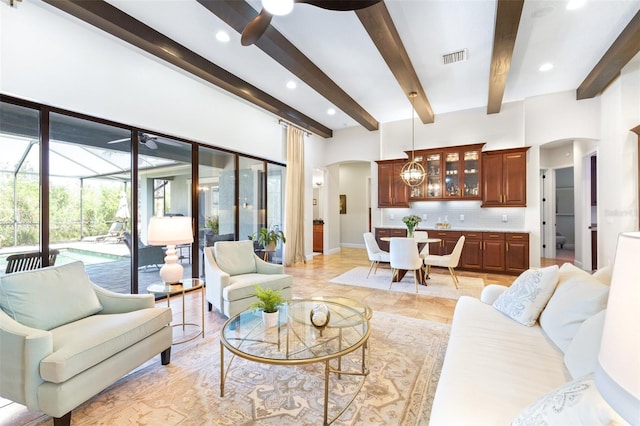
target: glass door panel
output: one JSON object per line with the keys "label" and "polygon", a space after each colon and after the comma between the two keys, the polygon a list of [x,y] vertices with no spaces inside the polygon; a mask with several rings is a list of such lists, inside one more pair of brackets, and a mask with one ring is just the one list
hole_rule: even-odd
{"label": "glass door panel", "polygon": [[267,226],[266,221],[266,199],[264,190],[265,184],[265,161],[239,156],[239,201],[239,233],[238,240],[244,240],[249,239],[254,233]]}
{"label": "glass door panel", "polygon": [[464,163],[463,167],[464,173],[464,197],[477,197],[479,194],[479,178],[480,168],[479,163],[480,155],[480,151],[475,150],[473,151],[468,151],[464,152]]}
{"label": "glass door panel", "polygon": [[431,154],[427,156],[426,161],[427,183],[427,194],[426,194],[428,198],[436,198],[441,197],[441,162],[442,154]]}
{"label": "glass door panel", "polygon": [[40,217],[41,213],[40,198],[40,148],[39,111],[3,102],[0,105],[0,167],[0,275],[6,271],[8,256],[31,251],[40,252]]}
{"label": "glass door panel", "polygon": [[444,178],[445,184],[445,197],[459,197],[459,181],[460,173],[459,175],[460,163],[460,154],[457,152],[450,152],[446,153],[445,162],[445,174]]}
{"label": "glass door panel", "polygon": [[237,207],[235,193],[236,184],[235,179],[235,154],[233,154],[204,147],[199,147],[199,198],[198,231],[199,254],[201,258],[199,276],[204,277],[204,248],[213,245],[217,241],[232,241],[236,239],[235,232],[235,212]]}
{"label": "glass door panel", "polygon": [[[164,263],[165,246],[151,246],[147,244],[149,219],[153,216],[183,216],[192,217],[191,207],[192,187],[192,144],[157,135],[139,132],[138,137],[138,206],[137,224],[138,288],[140,293],[146,293],[147,286],[160,282],[159,270]],[[183,267],[183,278],[192,278],[192,244],[183,244],[176,247],[178,261]]]}
{"label": "glass door panel", "polygon": [[51,248],[60,250],[55,265],[80,261],[84,263],[87,273],[93,282],[107,289],[122,293],[132,293],[131,269],[131,254],[125,243],[125,233],[130,231],[131,152],[129,146],[118,141],[129,139],[130,131],[100,123],[56,113],[50,113],[49,174],[49,235]]}
{"label": "glass door panel", "polygon": [[[286,168],[279,165],[267,163],[267,224],[270,228],[277,231],[284,230],[284,200],[286,176]],[[283,255],[283,246],[282,241],[279,241],[276,247],[276,252],[272,254],[269,260],[275,263],[282,263]]]}

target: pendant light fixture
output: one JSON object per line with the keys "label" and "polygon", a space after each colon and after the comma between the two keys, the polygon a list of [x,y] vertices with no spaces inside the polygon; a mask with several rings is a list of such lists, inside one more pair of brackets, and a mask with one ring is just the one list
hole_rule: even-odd
{"label": "pendant light fixture", "polygon": [[415,113],[414,100],[417,95],[416,92],[411,92],[409,96],[411,100],[412,108],[412,157],[402,168],[400,176],[404,183],[409,186],[412,187],[422,184],[425,179],[426,174],[424,168],[420,162],[416,162],[415,157],[415,140],[414,117]]}

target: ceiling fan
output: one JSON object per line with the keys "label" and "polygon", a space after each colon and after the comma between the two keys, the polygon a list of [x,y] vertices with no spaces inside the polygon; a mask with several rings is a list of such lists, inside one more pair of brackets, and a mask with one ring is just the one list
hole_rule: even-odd
{"label": "ceiling fan", "polygon": [[257,16],[247,24],[242,33],[241,40],[241,45],[246,46],[253,44],[259,39],[269,26],[273,15],[286,15],[291,11],[295,3],[306,3],[324,9],[336,11],[349,11],[366,8],[382,1],[383,0],[284,0],[262,0],[263,8]]}
{"label": "ceiling fan", "polygon": [[[140,132],[138,135],[138,139],[140,143],[144,145],[150,149],[154,150],[158,148],[158,143],[174,146],[180,146],[180,143],[165,139],[160,139],[156,136],[151,136],[147,134]],[[117,143],[126,142],[131,140],[131,138],[125,138],[121,139],[115,140],[108,142],[108,144],[112,144]]]}

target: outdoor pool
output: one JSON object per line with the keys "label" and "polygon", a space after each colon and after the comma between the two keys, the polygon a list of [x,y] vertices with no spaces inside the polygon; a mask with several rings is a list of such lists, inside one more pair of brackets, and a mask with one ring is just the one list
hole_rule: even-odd
{"label": "outdoor pool", "polygon": [[55,265],[61,265],[71,263],[75,261],[81,261],[86,265],[111,262],[116,261],[127,260],[131,258],[107,253],[102,253],[93,251],[74,248],[60,248]]}

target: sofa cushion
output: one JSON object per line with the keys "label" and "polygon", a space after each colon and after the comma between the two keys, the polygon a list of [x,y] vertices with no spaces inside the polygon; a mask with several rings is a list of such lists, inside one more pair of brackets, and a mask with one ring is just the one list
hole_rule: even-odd
{"label": "sofa cushion", "polygon": [[608,265],[598,269],[597,271],[592,274],[592,277],[604,283],[605,284],[610,285],[612,276],[613,269],[612,265]]}
{"label": "sofa cushion", "polygon": [[99,312],[102,307],[93,289],[82,262],[75,262],[69,264],[10,274],[0,277],[0,307],[17,322],[32,328],[47,330],[81,319]]}
{"label": "sofa cushion", "polygon": [[40,364],[40,374],[45,381],[61,383],[133,345],[160,330],[172,321],[171,309],[167,307],[155,307],[117,314],[104,314],[94,315],[62,326],[52,330],[53,340],[53,352],[42,360]]}
{"label": "sofa cushion", "polygon": [[226,241],[216,242],[214,246],[214,254],[215,260],[220,269],[232,276],[236,275],[247,274],[256,272],[256,257],[253,248],[253,242],[248,240],[246,241]]}
{"label": "sofa cushion", "polygon": [[588,274],[572,274],[567,279],[560,281],[557,288],[540,317],[540,325],[549,338],[564,352],[584,321],[601,311],[606,307],[608,297],[609,287]]}
{"label": "sofa cushion", "polygon": [[573,378],[577,378],[595,371],[601,342],[606,310],[605,309],[583,322],[573,339],[567,347],[564,358],[565,364],[570,373]]}
{"label": "sofa cushion", "polygon": [[272,274],[268,275],[256,274],[245,274],[232,277],[230,280],[231,284],[223,289],[223,299],[227,301],[234,301],[255,296],[255,285],[258,285],[276,290],[280,290],[292,286],[292,276],[285,274]]}
{"label": "sofa cushion", "polygon": [[499,296],[492,305],[498,310],[513,319],[527,326],[531,326],[535,324],[538,317],[550,298],[558,282],[559,270],[558,265],[548,267],[539,269],[530,269],[522,273],[512,284],[512,285]]}
{"label": "sofa cushion", "polygon": [[628,424],[625,420],[620,417],[603,398],[596,387],[593,374],[589,374],[565,384],[544,395],[523,410],[512,422],[511,426],[538,425],[607,425],[611,426]]}

